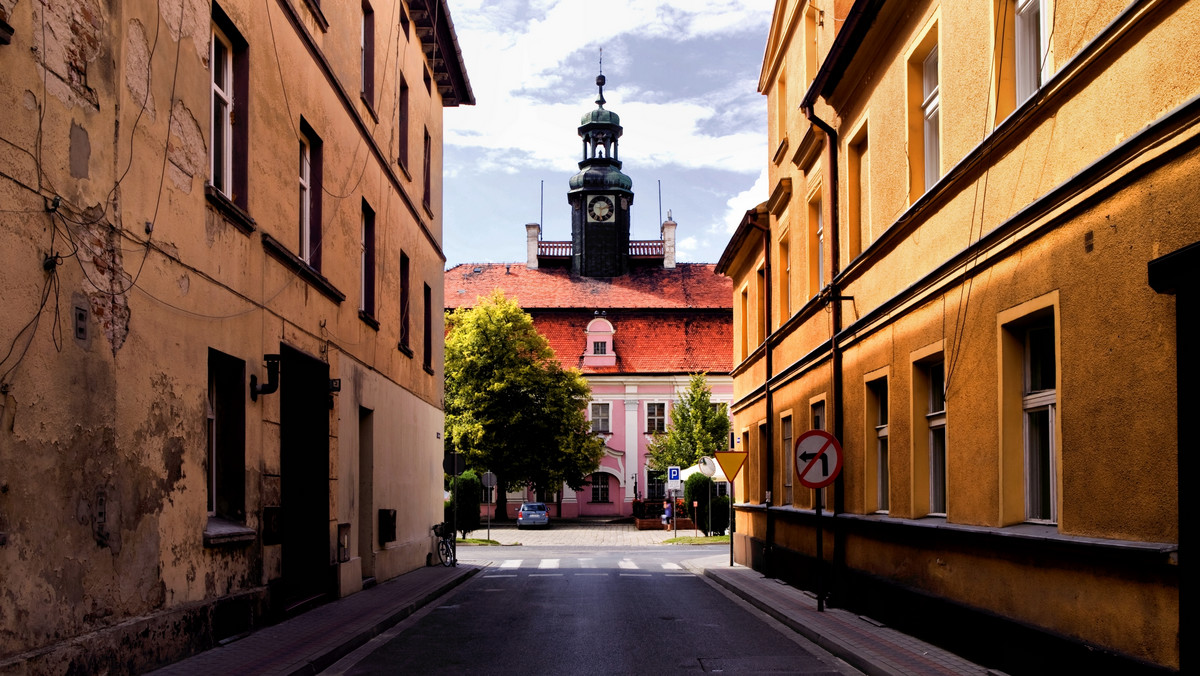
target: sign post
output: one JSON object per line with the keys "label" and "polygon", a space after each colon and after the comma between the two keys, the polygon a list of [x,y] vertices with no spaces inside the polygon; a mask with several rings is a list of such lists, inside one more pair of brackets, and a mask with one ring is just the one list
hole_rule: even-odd
{"label": "sign post", "polygon": [[802,485],[817,490],[814,497],[817,528],[816,541],[817,573],[817,612],[824,612],[824,591],[822,570],[824,566],[823,547],[823,529],[821,523],[822,504],[824,496],[823,488],[833,483],[842,468],[843,456],[841,446],[835,437],[822,430],[812,430],[799,436],[795,443],[795,465],[798,479]]}
{"label": "sign post", "polygon": [[680,466],[669,466],[667,471],[668,481],[668,487],[671,503],[671,526],[673,533],[673,537],[677,535],[677,524],[679,516],[676,512],[676,492],[681,489]]}
{"label": "sign post", "polygon": [[490,542],[490,523],[495,507],[495,501],[493,489],[496,484],[497,479],[495,474],[487,470],[481,477],[481,481],[484,486],[489,489],[489,495],[492,499],[491,509],[488,510],[487,533],[487,538]]}
{"label": "sign post", "polygon": [[734,479],[746,461],[747,452],[728,451],[714,453],[715,458],[720,465],[728,483],[730,503],[729,518],[730,546],[730,567],[734,566],[734,542],[735,522],[733,504],[734,506]]}

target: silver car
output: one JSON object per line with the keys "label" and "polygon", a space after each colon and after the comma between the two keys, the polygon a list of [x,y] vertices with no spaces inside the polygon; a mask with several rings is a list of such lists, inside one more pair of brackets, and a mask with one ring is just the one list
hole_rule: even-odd
{"label": "silver car", "polygon": [[525,527],[532,527],[536,526],[545,527],[549,527],[549,517],[546,504],[538,502],[528,502],[521,505],[517,512],[517,525],[518,529]]}

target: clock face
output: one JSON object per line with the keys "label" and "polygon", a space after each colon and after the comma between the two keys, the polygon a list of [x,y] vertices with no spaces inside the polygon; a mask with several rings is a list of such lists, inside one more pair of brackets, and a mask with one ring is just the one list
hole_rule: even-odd
{"label": "clock face", "polygon": [[587,205],[587,213],[589,220],[600,222],[612,221],[615,211],[613,200],[610,197],[601,195],[590,198]]}

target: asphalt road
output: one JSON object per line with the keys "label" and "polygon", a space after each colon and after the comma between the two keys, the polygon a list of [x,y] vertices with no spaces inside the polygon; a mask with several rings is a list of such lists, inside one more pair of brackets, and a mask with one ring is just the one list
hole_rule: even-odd
{"label": "asphalt road", "polygon": [[460,548],[461,560],[490,564],[478,576],[328,669],[324,674],[354,676],[386,674],[627,674],[704,673],[749,674],[857,674],[848,665],[683,567],[683,560],[722,553],[725,547],[656,546],[646,547],[585,547],[541,546]]}

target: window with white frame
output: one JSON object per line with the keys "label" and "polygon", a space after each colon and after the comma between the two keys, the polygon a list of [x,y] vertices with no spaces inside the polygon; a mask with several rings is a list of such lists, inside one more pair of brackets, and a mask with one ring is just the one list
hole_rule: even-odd
{"label": "window with white frame", "polygon": [[233,130],[232,125],[233,103],[233,48],[230,41],[219,28],[213,25],[210,49],[210,63],[212,79],[212,94],[210,172],[212,186],[228,198],[232,193],[232,180]]}
{"label": "window with white frame", "polygon": [[1017,0],[1015,11],[1015,71],[1017,104],[1022,103],[1041,87],[1046,79],[1048,35],[1043,23],[1047,16],[1044,6],[1045,0]]}
{"label": "window with white frame", "polygon": [[784,480],[785,492],[785,500],[784,504],[789,505],[793,504],[793,476],[795,472],[794,462],[795,456],[793,445],[793,435],[792,418],[789,414],[781,419],[781,432],[782,442],[781,447],[785,460],[784,464],[785,468]]}
{"label": "window with white frame", "polygon": [[946,413],[945,406],[945,364],[943,360],[927,365],[926,370],[929,393],[928,412],[926,416],[929,430],[929,475],[930,494],[929,513],[936,515],[946,515],[947,483]]}
{"label": "window with white frame", "polygon": [[300,139],[299,176],[299,207],[300,211],[299,222],[299,254],[300,258],[311,265],[312,249],[311,241],[312,237],[312,187],[311,183],[312,167],[311,147],[308,139],[302,135]]}
{"label": "window with white frame", "polygon": [[664,433],[666,426],[666,403],[648,403],[646,409],[646,433],[651,434]]}
{"label": "window with white frame", "polygon": [[610,432],[609,417],[610,403],[592,403],[591,407],[592,433],[602,433],[606,434]]}
{"label": "window with white frame", "polygon": [[936,44],[922,62],[922,85],[923,99],[921,107],[923,118],[925,184],[926,192],[935,184],[940,177],[940,85],[938,46]]}
{"label": "window with white frame", "polygon": [[1022,401],[1025,447],[1025,496],[1027,521],[1056,523],[1057,511],[1055,428],[1056,424],[1056,374],[1055,333],[1052,319],[1046,319],[1026,328],[1024,335],[1024,384]]}
{"label": "window with white frame", "polygon": [[868,382],[868,390],[872,399],[872,408],[875,412],[874,443],[876,450],[875,466],[876,472],[876,512],[888,512],[890,507],[889,456],[889,425],[887,377]]}
{"label": "window with white frame", "polygon": [[605,503],[610,502],[609,495],[609,474],[601,472],[592,473],[591,480],[591,502],[598,503]]}

